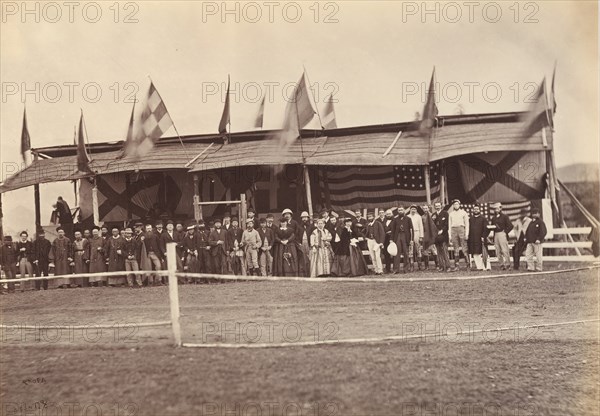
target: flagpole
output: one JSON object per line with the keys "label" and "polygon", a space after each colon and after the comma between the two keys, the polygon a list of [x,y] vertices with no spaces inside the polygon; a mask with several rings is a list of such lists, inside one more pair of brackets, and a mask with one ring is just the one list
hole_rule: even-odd
{"label": "flagpole", "polygon": [[306,167],[306,160],[304,155],[302,137],[300,131],[300,127],[299,114],[297,104],[297,97],[298,89],[297,87],[294,96],[294,104],[296,112],[297,125],[298,129],[298,140],[300,141],[302,161],[302,166],[305,185],[305,190],[307,198],[307,207],[309,215],[312,219],[313,215],[312,196],[310,186],[310,178],[307,165]]}
{"label": "flagpole", "polygon": [[83,113],[81,108],[80,107],[81,112],[81,116],[82,120],[83,128],[85,132],[88,151],[90,158],[90,162],[93,160],[91,156],[92,154],[90,145],[89,140],[89,136],[87,131],[87,127],[85,122],[83,118]]}

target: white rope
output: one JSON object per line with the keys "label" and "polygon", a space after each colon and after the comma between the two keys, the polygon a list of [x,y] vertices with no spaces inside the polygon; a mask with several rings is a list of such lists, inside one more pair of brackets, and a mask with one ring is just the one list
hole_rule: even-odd
{"label": "white rope", "polygon": [[138,275],[143,275],[150,274],[164,276],[168,276],[168,271],[164,270],[156,271],[148,271],[140,270],[138,271],[119,271],[109,272],[89,273],[85,273],[62,275],[45,276],[10,279],[1,279],[0,283],[9,283],[16,282],[14,283],[29,281],[59,279],[70,279],[90,277],[107,277],[126,276],[131,274]]}
{"label": "white rope", "polygon": [[[207,343],[203,344],[193,343],[183,343],[182,346],[189,348],[221,348],[228,349],[251,348],[272,348],[295,347],[304,347],[324,345],[357,344],[368,344],[410,340],[411,339],[428,338],[438,336],[440,337],[469,335],[486,332],[498,332],[514,330],[514,327],[503,327],[505,328],[483,329],[470,331],[466,333],[462,332],[446,333],[432,333],[390,336],[378,338],[361,338],[334,340],[306,341],[300,342],[272,343],[253,343],[239,344],[217,343]],[[600,319],[595,319],[591,320],[584,320],[542,324],[522,326],[518,329],[528,329],[570,325],[595,322],[600,321]]]}
{"label": "white rope", "polygon": [[361,282],[366,283],[377,282],[381,283],[396,282],[416,282],[473,280],[516,277],[525,276],[537,276],[596,269],[600,267],[597,263],[589,266],[569,269],[552,270],[539,272],[530,272],[510,273],[486,275],[473,275],[453,276],[443,275],[439,277],[406,277],[403,275],[393,278],[372,277],[366,278],[362,277],[317,277],[313,278],[289,276],[280,277],[276,276],[251,276],[229,275],[194,273],[175,273],[179,277],[185,277],[199,279],[225,280],[234,281],[295,281],[309,283],[332,282]]}
{"label": "white rope", "polygon": [[36,330],[62,330],[95,329],[112,329],[116,327],[121,328],[137,328],[148,327],[171,326],[171,321],[156,321],[158,322],[138,323],[117,323],[110,325],[98,325],[94,324],[84,325],[24,325],[17,324],[13,325],[0,325],[0,329],[13,329],[13,328],[29,330],[31,329]]}

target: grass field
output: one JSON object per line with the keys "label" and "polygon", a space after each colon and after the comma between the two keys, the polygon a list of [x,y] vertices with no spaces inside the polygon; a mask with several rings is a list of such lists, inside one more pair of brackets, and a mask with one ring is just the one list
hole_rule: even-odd
{"label": "grass field", "polygon": [[[598,415],[599,385],[598,322],[543,328],[528,328],[534,324],[598,319],[599,269],[559,274],[461,281],[393,282],[375,283],[236,282],[179,286],[184,343],[289,343],[290,347],[252,349],[174,348],[170,327],[140,328],[135,323],[169,320],[168,288],[121,289],[95,288],[18,293],[0,298],[3,324],[16,326],[2,330],[0,399],[4,415],[360,415]],[[401,341],[295,347],[296,342],[376,337],[402,336]],[[44,330],[40,331],[20,329],[18,325],[89,325],[87,329]],[[110,325],[108,329],[97,329],[93,325]],[[439,275],[420,273],[422,277]]]}

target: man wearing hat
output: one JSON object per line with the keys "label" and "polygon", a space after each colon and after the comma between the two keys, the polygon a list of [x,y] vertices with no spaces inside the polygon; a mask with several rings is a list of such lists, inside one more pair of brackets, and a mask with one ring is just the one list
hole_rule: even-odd
{"label": "man wearing hat", "polygon": [[394,221],[392,209],[388,209],[384,211],[384,218],[382,224],[384,229],[385,237],[383,249],[384,260],[385,266],[385,273],[392,273],[392,257],[388,251],[388,247],[391,241],[394,241],[392,237],[392,233]]}
{"label": "man wearing hat", "polygon": [[492,219],[491,223],[494,234],[494,242],[497,258],[501,268],[501,270],[510,270],[511,266],[508,242],[508,233],[513,230],[513,225],[508,216],[502,212],[502,207],[501,203],[497,203],[494,209],[495,213]]}
{"label": "man wearing hat", "polygon": [[261,218],[259,222],[260,226],[257,230],[261,239],[259,254],[259,262],[261,274],[263,276],[272,276],[273,259],[272,252],[272,247],[275,240],[275,231],[267,226],[267,221],[265,218]]}
{"label": "man wearing hat", "polygon": [[[412,222],[413,228],[413,251],[414,255],[409,259],[411,264],[410,265],[412,270],[414,270],[414,261],[416,260],[419,270],[421,270],[422,254],[422,248],[424,236],[424,229],[422,217],[418,214],[416,205],[411,205],[410,210],[408,216]],[[423,264],[424,269],[425,268],[425,264]]]}
{"label": "man wearing hat", "polygon": [[[106,272],[105,253],[105,241],[100,234],[99,228],[97,226],[92,228],[92,237],[90,238],[89,273],[101,273]],[[89,281],[90,285],[95,286],[102,287],[104,282],[106,282],[106,277],[98,276],[90,276]]]}
{"label": "man wearing hat", "polygon": [[394,220],[392,227],[392,239],[396,243],[398,250],[397,254],[394,259],[394,269],[396,273],[400,271],[400,257],[402,254],[403,260],[403,273],[408,273],[410,262],[412,256],[412,252],[409,248],[412,241],[414,241],[414,233],[412,220],[405,214],[403,207],[398,207],[397,210],[398,216]]}
{"label": "man wearing hat", "polygon": [[198,264],[199,272],[204,273],[213,273],[212,260],[211,262],[209,239],[210,231],[203,220],[199,220],[197,227],[196,236],[197,249],[198,253],[197,260],[198,258]]}
{"label": "man wearing hat", "polygon": [[[106,254],[108,262],[108,271],[111,272],[125,271],[125,255],[124,248],[125,238],[120,235],[119,227],[112,227],[112,236],[107,239],[106,246]],[[126,278],[121,274],[108,277],[108,286],[115,286],[123,284],[126,282]]]}
{"label": "man wearing hat", "polygon": [[465,210],[461,209],[461,202],[457,199],[452,200],[452,206],[448,215],[448,226],[450,238],[451,239],[454,251],[454,266],[451,271],[458,270],[460,255],[460,249],[462,248],[468,271],[470,268],[469,255],[468,251],[467,238],[469,234],[469,217]]}
{"label": "man wearing hat", "polygon": [[259,276],[260,272],[258,260],[258,251],[261,245],[261,239],[258,231],[254,229],[254,220],[249,217],[246,221],[246,230],[244,230],[242,234],[241,245],[245,253],[245,257],[246,269],[249,275],[254,275]]}
{"label": "man wearing hat", "polygon": [[[184,256],[184,270],[190,273],[199,273],[199,258],[198,237],[195,231],[196,227],[194,223],[187,226],[187,232],[183,239],[181,243],[183,248]],[[192,281],[191,277],[190,279],[185,279],[188,281]]]}
{"label": "man wearing hat", "polygon": [[514,233],[517,240],[512,249],[513,263],[515,270],[519,270],[520,266],[520,258],[525,250],[527,245],[524,240],[525,240],[525,234],[528,226],[531,221],[531,219],[528,214],[528,210],[523,208],[520,212],[519,217],[514,224]]}
{"label": "man wearing hat", "polygon": [[526,252],[527,270],[530,271],[542,271],[543,261],[543,252],[542,245],[547,233],[547,229],[544,222],[541,218],[539,209],[533,208],[531,211],[532,219],[527,228],[525,236],[525,241],[527,244]]}
{"label": "man wearing hat", "polygon": [[443,209],[441,202],[434,202],[434,211],[431,217],[437,230],[437,234],[435,237],[435,245],[437,253],[437,257],[438,271],[446,272],[450,270],[450,263],[448,255],[449,231],[449,213]]}
{"label": "man wearing hat", "polygon": [[[37,233],[35,241],[33,243],[33,260],[35,271],[35,276],[37,277],[49,275],[49,259],[51,248],[51,244],[49,240],[45,238],[45,231],[41,228]],[[35,280],[35,289],[40,291],[40,287],[47,291],[48,287],[48,280]],[[104,259],[102,259],[102,263],[104,264]]]}
{"label": "man wearing hat", "polygon": [[226,231],[228,231],[230,229],[231,225],[231,216],[228,212],[224,214],[222,221],[222,228]]}
{"label": "man wearing hat", "polygon": [[222,223],[220,219],[214,219],[214,230],[210,232],[209,239],[209,244],[211,248],[210,252],[212,257],[213,273],[218,274],[223,274],[226,270],[226,265],[227,249],[226,245],[227,235],[226,231],[222,227]]}
{"label": "man wearing hat", "polygon": [[227,233],[226,246],[229,256],[227,260],[228,264],[227,265],[229,271],[236,275],[246,275],[246,267],[244,259],[244,253],[242,249],[242,238],[243,230],[239,225],[238,218],[231,218],[231,226]]}
{"label": "man wearing hat", "polygon": [[[139,271],[139,264],[141,257],[141,242],[133,238],[133,233],[131,228],[125,228],[125,236],[123,244],[123,250],[125,261],[125,271]],[[139,274],[128,274],[126,279],[128,287],[133,289],[134,285],[134,279],[137,284],[138,289],[142,287],[142,276]]]}
{"label": "man wearing hat", "polygon": [[[16,279],[17,275],[18,252],[14,243],[10,235],[5,235],[3,244],[0,247],[0,265],[5,274],[5,278],[11,280]],[[15,283],[8,283],[8,293],[14,293],[15,289]],[[0,288],[3,292],[3,285],[1,285]]]}
{"label": "man wearing hat", "polygon": [[310,270],[310,261],[309,257],[310,249],[310,237],[312,233],[315,228],[310,219],[308,212],[304,211],[301,214],[301,222],[299,225],[299,235],[296,235],[299,241],[301,249],[304,255],[304,270]]}
{"label": "man wearing hat", "polygon": [[183,264],[179,238],[174,228],[174,223],[172,220],[168,220],[166,226],[166,230],[162,233],[160,241],[161,245],[161,249],[163,256],[165,260],[165,265],[167,262],[167,251],[166,246],[170,243],[176,243],[178,246],[176,250],[176,268],[179,272],[183,271]]}
{"label": "man wearing hat", "polygon": [[379,275],[383,274],[383,268],[381,256],[381,250],[384,246],[385,238],[385,231],[382,222],[376,220],[373,212],[367,212],[367,222],[364,235],[366,236],[368,249],[374,269],[375,274]]}
{"label": "man wearing hat", "polygon": [[[143,241],[147,256],[149,260],[149,263],[144,265],[144,270],[152,271],[153,267],[155,271],[159,271],[163,269],[163,256],[161,248],[160,235],[157,231],[153,230],[152,224],[145,224],[145,232],[143,236]],[[163,284],[161,276],[153,274],[147,274],[147,286],[156,285],[161,285]]]}
{"label": "man wearing hat", "polygon": [[[74,260],[71,256],[72,250],[72,244],[70,239],[65,236],[65,232],[63,227],[59,226],[56,230],[59,236],[52,241],[52,249],[50,253],[50,260],[54,265],[55,269],[54,274],[55,276],[71,274],[71,268],[70,263]],[[49,288],[65,286],[63,287],[69,286],[69,279],[53,279],[49,284]]]}
{"label": "man wearing hat", "polygon": [[247,210],[247,219],[251,219],[255,225],[256,226],[258,226],[258,219],[256,216],[256,212],[254,208],[250,207]]}

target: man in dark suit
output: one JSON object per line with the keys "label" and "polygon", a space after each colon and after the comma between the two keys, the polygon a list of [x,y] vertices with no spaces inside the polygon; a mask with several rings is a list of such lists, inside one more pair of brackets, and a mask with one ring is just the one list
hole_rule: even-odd
{"label": "man in dark suit", "polygon": [[214,230],[211,231],[209,237],[209,243],[213,266],[213,273],[218,274],[224,274],[226,263],[227,254],[226,245],[227,233],[221,226],[221,219],[214,219]]}
{"label": "man in dark suit", "polygon": [[259,250],[259,261],[261,273],[262,276],[272,276],[273,257],[272,256],[272,247],[275,240],[275,231],[267,226],[267,222],[265,218],[261,218],[259,222],[260,224],[258,231],[259,235],[261,239],[261,246]]}
{"label": "man in dark suit", "polygon": [[439,202],[435,202],[434,207],[434,212],[431,216],[438,231],[435,240],[435,244],[437,252],[438,262],[438,271],[450,271],[450,261],[448,255],[448,250],[449,236],[448,232],[449,222],[449,216],[448,212],[442,209],[442,204]]}
{"label": "man in dark suit", "polygon": [[[40,229],[37,234],[35,241],[33,243],[33,260],[36,277],[45,276],[49,276],[49,258],[51,247],[50,241],[45,238],[45,233],[43,229]],[[48,287],[48,280],[35,280],[35,289],[40,291],[40,287],[47,291]]]}
{"label": "man in dark suit", "polygon": [[[167,265],[167,249],[166,247],[168,243],[173,243],[179,244],[177,233],[174,228],[174,224],[173,221],[169,220],[166,225],[166,230],[162,234],[160,238],[161,250],[165,259],[165,265]],[[182,272],[183,270],[183,263],[176,249],[176,267],[177,271]]]}
{"label": "man in dark suit", "polygon": [[399,272],[400,268],[400,256],[403,255],[403,273],[407,273],[410,263],[409,261],[412,256],[409,247],[414,238],[414,234],[412,220],[404,213],[404,209],[401,207],[397,208],[398,215],[394,220],[392,227],[392,239],[396,243],[398,250],[397,254],[394,259],[394,265],[395,273]]}
{"label": "man in dark suit", "polygon": [[377,221],[375,218],[374,213],[368,211],[367,218],[367,222],[365,228],[364,234],[367,240],[367,245],[373,266],[375,274],[379,275],[383,274],[383,268],[381,256],[381,250],[384,246],[385,238],[385,234],[384,227],[381,221]]}

